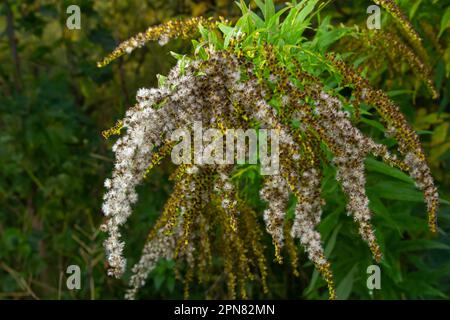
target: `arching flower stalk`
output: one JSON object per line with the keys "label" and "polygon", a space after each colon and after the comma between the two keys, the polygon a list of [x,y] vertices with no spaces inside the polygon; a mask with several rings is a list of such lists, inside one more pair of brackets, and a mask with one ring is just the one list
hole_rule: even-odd
{"label": "arching flower stalk", "polygon": [[206,27],[214,27],[218,22],[226,23],[226,19],[220,18],[217,20],[210,18],[206,19],[202,17],[194,17],[184,20],[171,20],[165,23],[155,26],[150,27],[144,32],[138,34],[128,40],[123,42],[110,54],[101,61],[97,63],[97,67],[103,67],[107,65],[112,61],[126,54],[129,54],[137,48],[143,47],[148,41],[157,41],[161,45],[165,45],[170,39],[179,38],[185,39],[192,38],[198,31],[198,26],[200,24]]}
{"label": "arching flower stalk", "polygon": [[410,68],[416,78],[422,81],[433,99],[437,99],[439,94],[432,80],[432,72],[428,64],[406,43],[396,34],[382,29],[383,30],[362,30],[358,32],[351,32],[351,37],[346,37],[341,44],[352,51],[364,52],[371,51],[378,53],[365,61],[365,63],[371,65],[370,70],[374,70],[381,67],[384,60],[379,58],[381,54],[388,59],[389,70],[400,73],[402,68],[406,65]]}
{"label": "arching flower stalk", "polygon": [[[199,122],[205,127],[225,130],[237,128],[245,130],[253,128],[272,129],[279,135],[279,144],[269,144],[279,157],[269,159],[272,165],[279,166],[279,172],[265,176],[259,197],[267,204],[263,213],[256,212],[240,197],[239,188],[233,182],[234,175],[239,173],[240,167],[234,164],[202,163],[202,151],[191,146],[186,155],[199,161],[188,164],[180,164],[172,175],[175,185],[160,217],[152,229],[139,262],[134,266],[127,298],[134,298],[159,259],[172,259],[187,265],[185,277],[185,298],[189,293],[189,285],[197,270],[199,282],[209,281],[205,275],[215,267],[211,256],[216,253],[222,256],[223,274],[219,279],[226,279],[229,298],[247,298],[247,281],[259,280],[265,293],[269,289],[266,282],[267,270],[258,217],[265,222],[267,232],[272,236],[277,261],[281,263],[283,246],[287,246],[293,269],[297,270],[297,256],[292,253],[294,240],[298,239],[308,256],[327,283],[330,299],[336,298],[331,265],[326,256],[317,227],[320,223],[324,201],[321,196],[322,168],[333,165],[337,170],[336,178],[347,198],[347,212],[356,222],[360,236],[369,246],[376,261],[380,261],[382,257],[371,221],[368,198],[365,191],[365,160],[368,155],[378,157],[388,164],[408,172],[425,194],[431,231],[436,231],[436,214],[438,198],[418,137],[409,126],[396,105],[382,92],[371,88],[369,83],[334,55],[312,54],[306,43],[300,47],[305,20],[291,18],[301,16],[306,20],[316,1],[308,1],[291,7],[284,21],[274,26],[267,11],[264,22],[256,15],[247,15],[249,9],[240,3],[245,16],[234,25],[210,23],[202,26],[202,37],[190,58],[180,59],[160,88],[140,89],[137,94],[137,104],[128,111],[121,123],[105,135],[118,133],[122,125],[125,132],[113,146],[117,161],[111,179],[106,179],[103,211],[108,221],[101,227],[110,235],[105,242],[110,274],[121,277],[126,267],[120,229],[131,213],[133,204],[137,201],[136,187],[153,167],[175,150],[171,135],[178,129],[188,129],[188,134],[182,139],[195,140],[195,125]],[[397,154],[364,134],[354,123],[352,116],[359,112],[360,100],[374,106],[388,130],[398,142]],[[330,74],[343,86],[352,87],[354,94],[350,99],[343,98],[326,79]],[[290,198],[295,200],[294,218],[286,217]],[[106,60],[110,60],[123,53],[130,42],[125,43]],[[244,150],[238,150],[230,155],[235,164]],[[312,55],[324,62],[320,68],[310,59]],[[155,34],[137,43],[158,38]],[[326,152],[333,154],[331,162],[327,159]],[[191,20],[189,30],[195,29]],[[211,20],[198,19],[197,23]],[[184,36],[187,32],[175,32]]]}
{"label": "arching flower stalk", "polygon": [[412,128],[410,127],[405,118],[393,101],[389,99],[385,93],[380,90],[376,90],[371,87],[367,80],[363,78],[352,70],[341,61],[337,61],[332,55],[328,56],[334,65],[344,77],[343,84],[354,87],[357,92],[361,92],[361,98],[368,103],[374,106],[386,125],[388,134],[393,136],[398,141],[398,150],[404,157],[404,161],[398,165],[402,170],[410,172],[411,177],[416,181],[416,186],[424,192],[426,204],[427,204],[430,230],[434,233],[437,232],[437,222],[436,217],[439,204],[439,199],[437,189],[434,184],[429,168],[426,162],[426,158],[421,146],[419,138]]}
{"label": "arching flower stalk", "polygon": [[[432,63],[423,45],[423,40],[396,2],[392,0],[374,0],[374,3],[380,6],[389,13],[395,23],[392,27],[391,19],[378,29],[366,28],[366,20],[363,25],[359,25],[349,26],[341,29],[342,38],[338,40],[338,45],[334,47],[338,51],[343,49],[352,53],[345,58],[349,61],[360,63],[362,57],[364,62],[363,67],[368,69],[371,73],[376,74],[375,70],[380,70],[383,66],[387,66],[387,69],[391,76],[404,72],[404,67],[409,67],[416,77],[424,83],[432,98],[437,99],[440,95],[433,82]],[[420,23],[424,33],[432,42],[442,56],[443,52],[431,27],[425,23]],[[396,83],[406,80],[396,78]],[[326,33],[325,28],[322,28],[321,32]]]}
{"label": "arching flower stalk", "polygon": [[422,39],[404,13],[395,2],[394,0],[374,0],[375,3],[381,6],[388,11],[403,31],[408,40],[416,51],[417,51],[420,57],[427,63],[429,59],[426,51],[423,46]]}

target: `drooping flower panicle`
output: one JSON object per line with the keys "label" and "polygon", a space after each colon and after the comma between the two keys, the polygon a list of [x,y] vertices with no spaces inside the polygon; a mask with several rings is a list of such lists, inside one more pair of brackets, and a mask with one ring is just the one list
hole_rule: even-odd
{"label": "drooping flower panicle", "polygon": [[[354,219],[361,237],[368,245],[376,261],[380,261],[382,256],[371,221],[372,216],[366,191],[365,160],[370,155],[380,158],[388,164],[408,172],[425,195],[431,231],[436,231],[437,193],[418,138],[394,103],[382,92],[371,87],[367,81],[333,54],[319,57],[329,66],[329,72],[341,75],[340,85],[352,88],[355,95],[352,99],[343,98],[331,87],[324,84],[319,73],[312,73],[301,61],[302,50],[295,47],[271,43],[267,37],[249,39],[239,30],[234,37],[229,37],[227,47],[223,44],[199,47],[191,58],[179,61],[159,88],[140,89],[137,94],[137,104],[128,110],[124,119],[104,136],[125,131],[113,147],[116,161],[112,177],[105,182],[106,191],[103,207],[107,220],[102,228],[110,235],[105,242],[110,274],[120,278],[127,264],[123,256],[124,243],[121,239],[120,228],[130,215],[137,198],[136,188],[154,167],[170,154],[175,144],[170,138],[177,129],[188,128],[190,139],[195,140],[195,123],[223,131],[234,128],[250,129],[256,127],[275,130],[279,137],[279,145],[271,145],[280,157],[269,160],[281,168],[276,174],[264,176],[259,198],[267,205],[260,216],[274,243],[276,260],[282,263],[284,247],[290,253],[293,270],[297,268],[295,239],[303,246],[308,256],[327,283],[330,299],[336,298],[331,264],[326,257],[318,227],[325,202],[320,194],[324,166],[336,167],[336,177],[347,199],[347,212]],[[185,266],[185,298],[189,293],[189,285],[197,273],[198,282],[208,282],[208,273],[213,267],[212,254],[219,252],[223,257],[223,269],[229,298],[247,298],[247,281],[258,279],[267,293],[267,270],[257,212],[242,198],[234,177],[240,170],[235,164],[200,163],[179,165],[170,178],[176,183],[160,217],[151,230],[140,260],[134,267],[127,298],[134,299],[159,259],[174,259]],[[364,134],[356,125],[348,108],[356,115],[361,101],[373,106],[398,144],[398,154]],[[156,27],[121,46],[100,65],[151,40],[158,40],[163,35],[169,37],[191,35],[199,23],[217,33],[217,23],[204,24],[206,20],[200,19],[190,21],[185,27]],[[200,151],[192,147],[190,154],[194,159],[203,157]],[[292,198],[294,202],[293,218],[287,215]],[[236,161],[241,150],[237,150],[230,156]],[[328,159],[325,150],[333,155]]]}

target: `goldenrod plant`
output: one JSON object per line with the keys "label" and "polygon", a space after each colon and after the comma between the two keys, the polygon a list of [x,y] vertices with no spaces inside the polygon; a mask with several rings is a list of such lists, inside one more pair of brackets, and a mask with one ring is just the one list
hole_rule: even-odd
{"label": "goldenrod plant", "polygon": [[[172,53],[178,62],[166,76],[159,76],[158,88],[139,88],[136,97],[137,102],[113,128],[103,133],[105,137],[121,133],[113,147],[115,162],[111,178],[106,179],[102,211],[107,219],[100,228],[109,234],[104,243],[107,255],[108,274],[120,278],[127,268],[121,231],[138,200],[137,187],[148,177],[152,169],[170,156],[178,142],[170,139],[175,130],[188,128],[190,138],[196,122],[224,133],[231,129],[272,129],[279,135],[279,173],[260,176],[257,164],[184,163],[177,166],[172,173],[173,189],[158,219],[151,229],[139,260],[133,267],[126,297],[133,300],[161,259],[176,260],[179,278],[184,278],[185,298],[189,297],[190,287],[195,278],[201,283],[209,283],[218,263],[222,266],[229,298],[251,298],[248,282],[258,282],[265,293],[270,290],[262,224],[272,239],[275,261],[283,263],[284,250],[288,253],[293,273],[299,274],[298,242],[302,246],[311,262],[325,281],[330,299],[338,298],[333,273],[333,262],[329,257],[319,230],[324,206],[323,187],[334,177],[346,198],[345,210],[355,223],[354,229],[367,244],[376,263],[383,263],[384,253],[377,239],[380,235],[372,223],[373,212],[366,189],[366,167],[380,168],[409,181],[413,180],[417,188],[422,191],[428,214],[428,223],[431,233],[436,233],[439,198],[419,137],[396,104],[387,93],[377,88],[338,51],[330,50],[323,45],[335,41],[342,35],[325,32],[331,19],[320,17],[326,4],[317,0],[294,1],[275,6],[272,0],[256,1],[257,9],[253,10],[242,0],[237,3],[241,11],[239,19],[197,17],[170,21],[153,27],[123,43],[97,65],[102,68],[116,58],[145,45],[147,41],[158,41],[162,46],[175,37],[192,38],[192,52],[185,55]],[[431,72],[421,39],[394,1],[375,1],[388,11],[401,27],[408,45],[398,38],[380,30],[373,41],[403,56],[425,81],[435,99],[438,95],[430,76]],[[259,199],[266,206],[260,211],[246,197],[241,178],[250,173],[260,181]],[[360,124],[375,123],[389,140],[389,144],[377,135],[371,136]],[[187,152],[196,159],[199,151],[193,148]],[[342,33],[349,32],[344,26]]]}

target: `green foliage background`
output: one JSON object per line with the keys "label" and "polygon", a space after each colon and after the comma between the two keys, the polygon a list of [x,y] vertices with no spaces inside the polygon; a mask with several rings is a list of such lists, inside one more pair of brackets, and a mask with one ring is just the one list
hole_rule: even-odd
{"label": "green foliage background", "polygon": [[[122,298],[127,281],[107,278],[99,224],[103,218],[100,211],[104,179],[109,176],[113,161],[111,149],[112,141],[101,138],[101,131],[113,125],[134,101],[134,94],[138,88],[156,86],[156,74],[165,74],[176,61],[168,52],[190,52],[190,41],[172,41],[165,47],[149,44],[103,69],[96,68],[96,62],[123,40],[149,26],[176,17],[220,14],[231,18],[239,13],[237,6],[227,0],[113,1],[3,1],[0,9],[0,299],[95,299]],[[448,299],[450,295],[450,208],[447,201],[450,195],[449,83],[450,64],[449,29],[450,12],[444,1],[398,1],[421,35],[434,67],[434,81],[441,95],[440,99],[432,100],[407,67],[401,64],[395,73],[387,62],[375,69],[363,69],[374,86],[384,89],[399,105],[421,137],[442,198],[439,220],[440,232],[435,238],[428,232],[422,195],[405,175],[369,158],[367,189],[384,257],[382,264],[382,289],[370,293],[366,286],[366,268],[373,263],[368,248],[358,236],[352,220],[345,213],[345,199],[334,179],[334,171],[327,171],[322,193],[327,201],[320,229],[335,274],[338,296],[343,299],[427,299],[431,298]],[[140,189],[140,200],[130,221],[125,228],[129,266],[137,260],[148,230],[158,215],[171,188],[167,180],[172,164],[164,162]],[[264,295],[255,288],[252,298],[291,298],[322,299],[327,297],[323,282],[302,254],[300,276],[294,277],[288,265],[269,264],[269,295]],[[322,41],[318,46],[321,50],[334,50],[352,57],[348,42],[340,41],[344,32],[327,24],[365,27],[366,9],[372,1],[345,2],[333,1],[320,12]],[[183,298],[182,284],[175,280],[172,261],[161,261],[140,296],[144,298]],[[258,179],[253,170],[245,170],[236,179],[245,197],[256,207],[262,205],[256,200]],[[65,27],[66,9],[71,4],[80,5],[82,14],[82,30],[69,30]],[[73,263],[82,268],[82,289],[67,290],[65,269]],[[363,66],[371,58],[385,60],[376,48],[359,54],[353,63]],[[203,298],[209,288],[193,286],[191,298]],[[377,135],[377,123],[367,117],[365,130]],[[267,254],[271,262],[273,255],[270,238],[266,236]],[[394,22],[386,23],[387,14],[382,11],[383,25],[390,27]],[[425,35],[430,26],[436,31],[434,37]]]}

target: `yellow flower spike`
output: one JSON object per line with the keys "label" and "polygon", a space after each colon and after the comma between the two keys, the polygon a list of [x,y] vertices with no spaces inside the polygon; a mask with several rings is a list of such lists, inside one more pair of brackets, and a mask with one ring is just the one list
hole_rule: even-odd
{"label": "yellow flower spike", "polygon": [[184,181],[178,181],[175,185],[174,190],[170,196],[164,207],[163,211],[160,217],[157,221],[147,237],[147,242],[154,238],[159,230],[165,226],[168,225],[165,231],[165,235],[171,234],[175,226],[177,221],[178,209],[183,203],[184,199]]}
{"label": "yellow flower spike", "polygon": [[193,280],[194,270],[194,266],[192,266],[188,264],[188,269],[184,277],[184,298],[185,300],[189,299],[190,291],[190,284]]}
{"label": "yellow flower spike", "polygon": [[334,300],[337,298],[336,294],[336,290],[333,278],[333,273],[332,275],[330,264],[327,262],[321,265],[316,265],[316,267],[319,271],[319,272],[325,280],[327,284],[329,295],[329,300]]}
{"label": "yellow flower spike", "polygon": [[430,93],[433,99],[437,99],[440,95],[434,85],[431,74],[431,71],[427,64],[424,63],[415,53],[410,47],[403,43],[399,37],[396,34],[387,32],[376,32],[374,36],[374,40],[383,48],[384,48],[388,56],[389,56],[395,61],[399,57],[405,60],[411,68],[415,75],[422,80]]}
{"label": "yellow flower spike", "polygon": [[420,36],[414,28],[411,23],[403,12],[393,0],[374,0],[375,3],[381,6],[391,14],[394,19],[400,26],[404,32],[408,39],[412,45],[417,51],[422,58],[428,63],[428,56],[424,47],[423,48],[422,40]]}
{"label": "yellow flower spike", "polygon": [[149,173],[153,168],[161,163],[162,159],[164,159],[171,151],[175,145],[177,141],[165,141],[160,149],[152,155],[151,162],[151,163],[147,168],[144,174],[144,178],[147,178]]}
{"label": "yellow flower spike", "polygon": [[181,38],[185,39],[194,36],[198,31],[198,26],[201,25],[207,28],[211,28],[216,27],[219,22],[224,23],[228,22],[220,16],[219,19],[199,17],[194,17],[183,20],[172,20],[159,25],[150,27],[144,32],[139,33],[133,37],[123,42],[111,53],[101,61],[97,62],[97,67],[101,68],[109,64],[114,60],[127,53],[131,53],[135,49],[143,46],[150,41],[158,41],[162,46],[171,39],[176,38]]}
{"label": "yellow flower spike", "polygon": [[283,257],[281,255],[281,249],[279,244],[274,241],[273,242],[273,243],[275,251],[275,261],[279,264],[283,264]]}
{"label": "yellow flower spike", "polygon": [[246,238],[244,243],[248,245],[255,258],[252,260],[255,261],[255,266],[258,268],[261,280],[261,283],[264,293],[268,293],[267,278],[267,264],[266,259],[264,253],[264,247],[261,242],[263,234],[259,224],[257,220],[257,214],[249,207],[241,201],[239,201],[239,210],[243,228],[241,234],[243,234]]}
{"label": "yellow flower spike", "polygon": [[437,198],[433,199],[433,200],[428,213],[428,223],[430,231],[435,234],[437,233],[437,211],[439,203],[439,201]]}
{"label": "yellow flower spike", "polygon": [[292,220],[287,220],[285,223],[284,227],[284,231],[285,245],[289,254],[293,274],[295,277],[299,277],[298,266],[298,255],[294,240],[290,233],[290,231],[292,227]]}
{"label": "yellow flower spike", "polygon": [[121,130],[123,127],[123,122],[122,120],[118,120],[115,125],[111,128],[107,130],[102,131],[102,136],[106,139],[113,135],[119,135]]}
{"label": "yellow flower spike", "polygon": [[208,231],[210,219],[209,215],[212,210],[211,206],[207,206],[201,213],[199,220],[199,235],[198,248],[195,249],[198,253],[197,264],[197,275],[199,283],[207,283],[210,278],[210,269],[212,265],[211,245]]}

